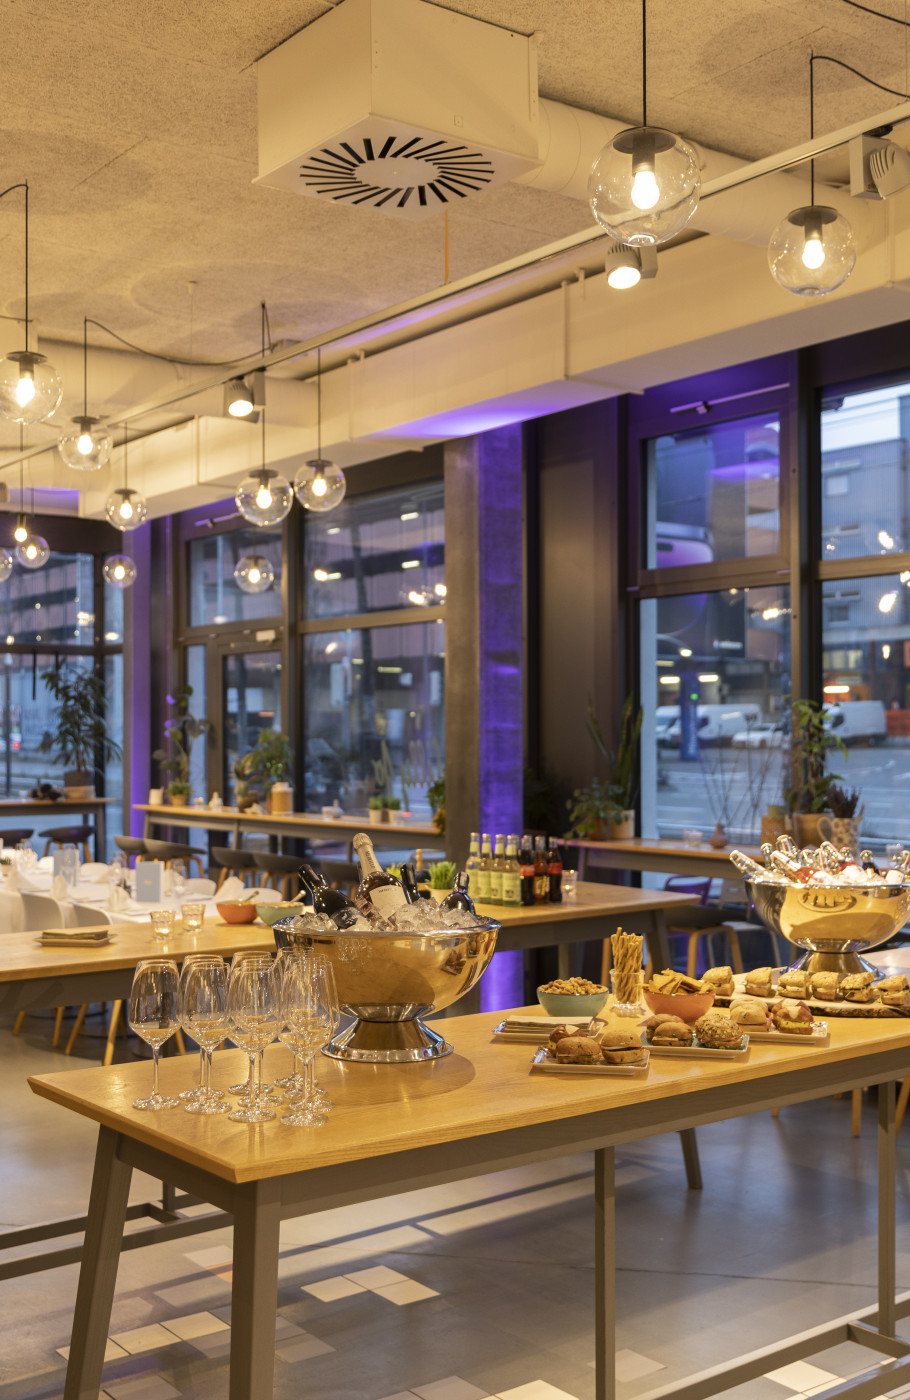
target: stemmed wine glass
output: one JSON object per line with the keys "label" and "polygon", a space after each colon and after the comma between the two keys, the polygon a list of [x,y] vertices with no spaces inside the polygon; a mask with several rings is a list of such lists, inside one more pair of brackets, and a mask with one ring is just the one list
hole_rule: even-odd
{"label": "stemmed wine glass", "polygon": [[[279,1086],[285,1089],[289,1098],[302,1095],[306,1089],[307,1083],[305,1076],[298,1071],[298,1054],[290,1044],[293,1056],[292,1071],[290,1075],[274,1079],[275,1087]],[[277,953],[276,963],[279,969],[279,975],[283,982],[287,962],[296,957],[307,958],[313,956],[310,952],[301,948],[293,949],[280,948]]]}
{"label": "stemmed wine glass", "polygon": [[[240,963],[248,961],[257,962],[266,967],[275,966],[271,953],[249,950],[236,952],[231,959],[231,974]],[[272,1084],[263,1081],[262,1058],[263,1051],[259,1051],[258,1097],[268,1106],[277,1105],[281,1101],[279,1097],[270,1095]],[[246,1101],[249,1093],[249,1080],[228,1086],[228,1092],[241,1097],[241,1101]]]}
{"label": "stemmed wine glass", "polygon": [[183,859],[172,859],[169,866],[170,875],[169,894],[171,899],[179,903],[186,891],[187,871],[186,864]]}
{"label": "stemmed wine glass", "polygon": [[275,1114],[260,1098],[257,1076],[261,1053],[277,1034],[279,1022],[279,979],[274,965],[270,960],[267,965],[257,960],[245,959],[231,971],[227,1004],[230,1038],[247,1053],[250,1065],[248,1095],[229,1116],[231,1121],[258,1123],[273,1119]]}
{"label": "stemmed wine glass", "polygon": [[132,1106],[142,1111],[180,1107],[179,1099],[163,1096],[159,1090],[159,1068],[158,1063],[160,1048],[175,1032],[179,1024],[178,1015],[179,989],[177,964],[173,961],[160,958],[140,961],[133,979],[128,1008],[128,1022],[131,1029],[153,1049],[153,1088],[149,1098],[134,1101]]}
{"label": "stemmed wine glass", "polygon": [[211,1088],[211,1073],[212,1053],[228,1032],[227,1003],[228,970],[223,958],[216,954],[191,954],[185,959],[180,979],[180,1019],[182,1027],[200,1046],[200,1077],[198,1087],[180,1093],[186,1111],[197,1114],[215,1115],[229,1112],[229,1105],[222,1101],[223,1091]]}
{"label": "stemmed wine glass", "polygon": [[302,1100],[294,1105],[290,1113],[282,1116],[281,1122],[290,1126],[319,1126],[326,1122],[325,1110],[312,1093],[313,1080],[313,1063],[316,1053],[333,1032],[334,1017],[326,962],[323,958],[291,957],[286,960],[281,989],[279,1038],[304,1060],[306,1086]]}

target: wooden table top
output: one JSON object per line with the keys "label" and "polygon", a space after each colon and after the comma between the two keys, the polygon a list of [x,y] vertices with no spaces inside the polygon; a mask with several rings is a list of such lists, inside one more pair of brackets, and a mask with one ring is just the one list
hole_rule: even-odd
{"label": "wooden table top", "polygon": [[404,836],[417,835],[443,839],[432,824],[411,821],[387,822],[372,824],[367,817],[345,815],[335,818],[325,818],[319,813],[294,812],[284,813],[254,813],[225,806],[217,809],[192,805],[173,807],[168,804],[134,804],[133,810],[168,819],[175,825],[181,825],[188,818],[198,823],[213,819],[225,819],[233,823],[239,821],[252,828],[272,824],[278,821],[303,828],[316,826],[355,832],[364,831],[371,835],[378,833],[384,837],[396,833]]}
{"label": "wooden table top", "polygon": [[54,800],[26,798],[0,798],[0,817],[6,812],[12,815],[14,809],[17,814],[23,814],[27,811],[48,812],[55,810],[72,811],[84,811],[91,807],[99,807],[111,804],[118,799],[96,796],[91,798],[79,799],[68,799],[64,797]]}
{"label": "wooden table top", "polygon": [[[455,1053],[433,1063],[371,1066],[319,1058],[319,1078],[336,1105],[323,1128],[291,1129],[274,1120],[254,1127],[172,1110],[153,1113],[133,1110],[131,1101],[150,1092],[152,1067],[146,1062],[34,1076],[28,1082],[36,1094],[233,1183],[302,1172],[594,1114],[625,1109],[640,1119],[657,1100],[661,1120],[644,1131],[661,1131],[683,1110],[698,1116],[698,1105],[711,1088],[724,1093],[727,1117],[748,1105],[750,1082],[777,1077],[767,1093],[786,1094],[780,1075],[790,1075],[795,1093],[800,1071],[888,1051],[906,1052],[906,1069],[898,1068],[893,1077],[910,1071],[910,1021],[833,1021],[829,1047],[753,1044],[747,1063],[652,1058],[647,1079],[549,1075],[529,1072],[533,1046],[492,1042],[491,1033],[503,1011],[444,1020],[444,1029]],[[161,1065],[161,1091],[171,1094],[192,1086],[198,1071],[195,1056],[169,1058]],[[240,1051],[222,1051],[214,1056],[213,1084],[218,1088],[244,1076],[247,1061]],[[265,1075],[269,1080],[290,1069],[290,1052],[279,1046],[266,1050]]]}
{"label": "wooden table top", "polygon": [[587,919],[593,916],[620,917],[625,913],[663,909],[692,903],[692,895],[660,890],[646,890],[585,880],[576,884],[576,898],[574,902],[542,903],[529,906],[501,906],[476,903],[475,908],[480,915],[497,919],[504,925],[526,925]]}
{"label": "wooden table top", "polygon": [[[705,842],[693,845],[674,839],[636,837],[609,841],[599,841],[577,838],[569,838],[566,844],[591,850],[614,852],[637,853],[659,856],[699,857],[715,860],[720,864],[729,860],[731,850],[738,849],[760,863],[763,859],[759,848],[731,843],[722,848],[718,849]],[[738,878],[737,874],[731,866],[730,871],[732,878]]]}

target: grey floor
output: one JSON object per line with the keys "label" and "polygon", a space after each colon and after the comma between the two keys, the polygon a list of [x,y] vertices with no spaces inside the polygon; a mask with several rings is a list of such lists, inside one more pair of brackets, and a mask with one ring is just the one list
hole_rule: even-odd
{"label": "grey floor", "polygon": [[[283,1229],[276,1341],[276,1400],[481,1400],[594,1400],[591,1162],[584,1156],[291,1222]],[[700,1130],[705,1190],[688,1193],[677,1138],[656,1139],[618,1152],[618,1377],[623,1400],[875,1301],[875,1109],[865,1103],[861,1139],[850,1138],[850,1101],[827,1100]],[[112,1400],[219,1400],[227,1395],[232,1233],[223,1230],[126,1253],[121,1260],[103,1393]],[[31,1096],[25,1076],[100,1059],[100,1040],[86,1042],[90,1058],[68,1062],[50,1048],[49,1022],[32,1017],[20,1038],[0,1021],[0,1069],[4,1090],[0,1193],[0,1224],[6,1228],[84,1210],[96,1134],[91,1124]],[[77,1270],[74,1266],[0,1283],[0,1400],[56,1400],[61,1397]],[[846,1345],[729,1393],[750,1400],[780,1400],[809,1394],[868,1366],[870,1354]],[[907,1123],[900,1151],[898,1287],[910,1290]],[[138,1178],[134,1198],[153,1197],[156,1183]]]}

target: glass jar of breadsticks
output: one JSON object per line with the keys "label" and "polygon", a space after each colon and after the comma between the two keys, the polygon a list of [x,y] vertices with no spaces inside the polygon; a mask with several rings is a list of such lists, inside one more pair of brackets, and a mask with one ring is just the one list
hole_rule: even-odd
{"label": "glass jar of breadsticks", "polygon": [[613,967],[610,975],[613,997],[610,1008],[613,1015],[620,1017],[640,1017],[646,1010],[641,999],[643,951],[643,940],[641,936],[624,932],[620,928],[610,938]]}

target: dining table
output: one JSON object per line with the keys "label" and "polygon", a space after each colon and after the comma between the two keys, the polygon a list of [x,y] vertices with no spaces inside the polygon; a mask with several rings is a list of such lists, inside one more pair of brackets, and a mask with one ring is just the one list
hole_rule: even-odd
{"label": "dining table", "polygon": [[599,868],[621,871],[646,872],[737,880],[741,877],[729,860],[731,849],[739,849],[755,861],[763,861],[758,847],[729,843],[719,849],[707,842],[689,843],[677,839],[642,837],[606,841],[567,837],[566,845],[578,851],[578,879],[583,880],[590,869]]}
{"label": "dining table", "polygon": [[[43,822],[52,819],[55,827],[80,824],[72,820],[80,816],[83,824],[93,824],[95,855],[97,860],[103,860],[106,847],[106,809],[115,802],[115,798],[97,797],[92,798],[44,800],[29,798],[0,798],[0,837],[2,837],[2,823],[13,817],[28,817]],[[36,839],[42,838],[39,830]]]}
{"label": "dining table", "polygon": [[[898,1321],[910,1316],[910,1293],[896,1294],[895,1195],[895,1081],[910,1075],[910,1021],[839,1020],[832,1023],[827,1044],[753,1043],[745,1060],[651,1057],[643,1077],[543,1073],[532,1068],[533,1047],[494,1039],[499,1013],[484,1013],[448,1020],[445,1032],[455,1051],[436,1062],[371,1066],[327,1059],[319,1077],[336,1106],[318,1130],[287,1128],[278,1121],[252,1127],[175,1111],[139,1112],[132,1103],[149,1091],[150,1066],[138,1063],[34,1076],[28,1082],[36,1094],[99,1125],[63,1400],[95,1400],[99,1393],[132,1172],[148,1172],[227,1212],[234,1219],[229,1400],[272,1400],[280,1225],[288,1219],[582,1152],[593,1152],[594,1315],[596,1400],[615,1400],[615,1147],[649,1137],[878,1084],[877,1304],[757,1349],[682,1381],[660,1387],[639,1400],[699,1400],[754,1381],[778,1368],[851,1340],[868,1350],[870,1363],[861,1376],[837,1389],[837,1396],[863,1400],[910,1382],[910,1345],[896,1335]],[[191,1065],[170,1059],[162,1068],[163,1090],[174,1095],[192,1083]],[[228,1050],[215,1056],[214,1083],[226,1083],[241,1072],[246,1057]],[[801,1208],[825,1230],[825,1203],[806,1199]],[[747,1187],[749,1162],[739,1165]]]}
{"label": "dining table", "polygon": [[396,821],[372,823],[364,816],[341,815],[333,817],[311,812],[257,813],[225,806],[217,807],[196,804],[176,807],[163,804],[135,804],[133,810],[143,814],[143,836],[150,837],[156,827],[191,828],[228,833],[235,849],[242,847],[244,836],[258,833],[271,836],[307,838],[326,841],[339,840],[350,844],[355,834],[367,830],[374,845],[402,849],[419,847],[424,849],[446,851],[446,839],[432,823],[415,821],[402,816]]}

